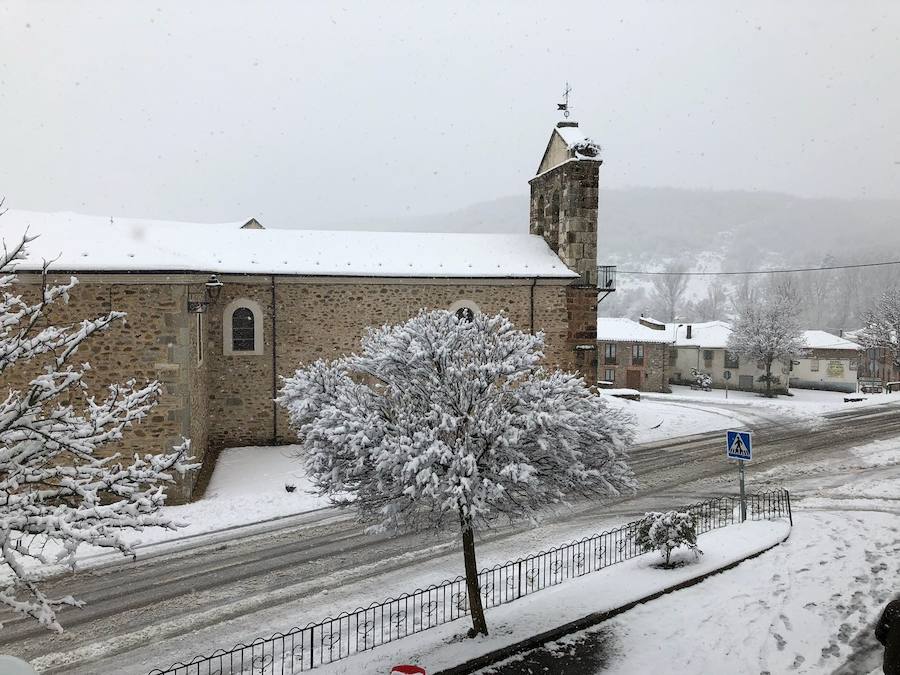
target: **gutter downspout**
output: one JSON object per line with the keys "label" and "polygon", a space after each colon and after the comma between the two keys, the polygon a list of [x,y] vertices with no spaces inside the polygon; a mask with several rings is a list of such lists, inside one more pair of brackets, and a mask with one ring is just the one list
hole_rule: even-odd
{"label": "gutter downspout", "polygon": [[535,289],[537,278],[533,277],[530,289],[530,334],[534,335],[535,330],[534,321],[535,295]]}
{"label": "gutter downspout", "polygon": [[271,301],[272,307],[271,311],[272,323],[272,444],[277,445],[277,409],[278,405],[275,399],[277,395],[277,359],[276,320],[277,316],[276,311],[276,298],[275,277],[271,274]]}

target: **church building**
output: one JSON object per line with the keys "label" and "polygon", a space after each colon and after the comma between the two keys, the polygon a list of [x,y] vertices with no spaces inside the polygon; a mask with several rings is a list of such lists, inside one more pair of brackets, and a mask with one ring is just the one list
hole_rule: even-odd
{"label": "church building", "polygon": [[423,308],[507,314],[521,330],[546,333],[546,363],[579,371],[592,383],[596,380],[597,230],[599,147],[583,135],[575,122],[563,121],[555,127],[531,185],[530,224],[519,234],[483,234],[323,231],[267,228],[255,219],[214,225],[9,210],[0,219],[0,234],[9,244],[26,232],[38,236],[17,268],[20,293],[37,289],[43,259],[52,260],[50,280],[80,279],[68,303],[52,310],[54,323],[69,323],[115,310],[127,312],[127,320],[85,343],[77,359],[92,363],[90,386],[99,391],[111,382],[159,380],[163,398],[148,418],[130,432],[118,450],[147,452],[168,449],[187,436],[202,468],[168,491],[173,504],[199,495],[220,451],[226,447],[291,443],[287,415],[274,403],[283,377],[311,360],[334,358],[357,349],[366,327],[405,321]]}

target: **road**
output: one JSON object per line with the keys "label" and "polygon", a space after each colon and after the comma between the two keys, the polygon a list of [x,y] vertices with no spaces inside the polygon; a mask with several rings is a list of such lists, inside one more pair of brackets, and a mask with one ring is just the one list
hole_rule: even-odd
{"label": "road", "polygon": [[[43,673],[146,673],[153,667],[161,667],[271,632],[262,616],[283,614],[282,629],[324,617],[318,611],[353,610],[360,596],[374,601],[414,583],[409,567],[428,563],[432,582],[458,573],[461,561],[454,532],[443,537],[425,534],[394,537],[367,535],[347,514],[328,509],[280,521],[269,530],[240,537],[237,530],[220,539],[205,537],[174,551],[148,549],[134,561],[122,561],[47,580],[49,594],[71,594],[87,603],[84,609],[64,609],[59,616],[67,631],[58,637],[22,618],[1,616],[0,653],[10,653],[33,662]],[[495,527],[479,538],[479,550],[501,556],[555,541],[631,519],[647,510],[666,508],[734,490],[729,477],[735,473],[733,465],[723,460],[723,433],[717,432],[638,446],[631,452],[631,464],[641,484],[637,495],[576,504],[548,514],[538,527],[527,525]],[[900,410],[893,408],[850,410],[831,416],[813,427],[784,424],[776,418],[754,418],[755,458],[749,478],[753,489],[753,474],[784,465],[845,455],[849,448],[874,439],[900,436]]]}

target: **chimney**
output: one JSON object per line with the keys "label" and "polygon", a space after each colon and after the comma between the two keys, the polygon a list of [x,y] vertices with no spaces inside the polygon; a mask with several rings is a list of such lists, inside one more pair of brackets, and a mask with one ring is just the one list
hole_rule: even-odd
{"label": "chimney", "polygon": [[686,327],[686,339],[690,340],[691,338],[692,340],[692,325],[688,324]]}

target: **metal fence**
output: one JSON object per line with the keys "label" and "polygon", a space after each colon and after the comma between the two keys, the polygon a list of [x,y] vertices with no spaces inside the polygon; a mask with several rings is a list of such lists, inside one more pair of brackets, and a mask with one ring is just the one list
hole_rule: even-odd
{"label": "metal fence", "polygon": [[[150,675],[282,675],[302,672],[449,622],[469,614],[465,577],[460,577],[378,603],[266,638],[259,638],[246,645],[240,644],[227,651],[219,650],[208,656],[197,656],[187,664],[178,663],[164,670],[153,670]],[[479,573],[479,584],[485,609],[506,604],[574,577],[578,577],[630,559],[647,552],[635,542],[639,520],[623,526],[483,570]],[[739,497],[724,496],[677,508],[693,516],[698,535],[740,521]],[[758,520],[791,517],[790,498],[787,490],[747,495],[747,519]]]}

